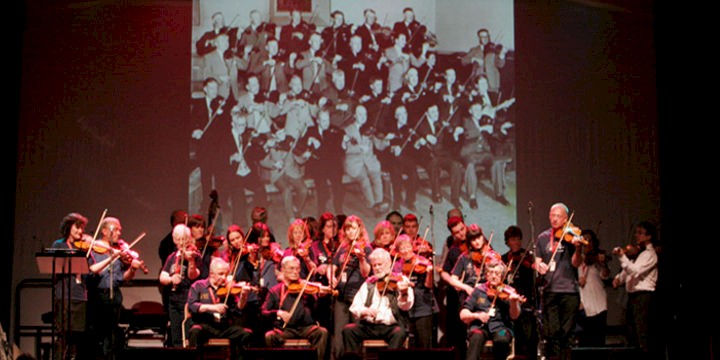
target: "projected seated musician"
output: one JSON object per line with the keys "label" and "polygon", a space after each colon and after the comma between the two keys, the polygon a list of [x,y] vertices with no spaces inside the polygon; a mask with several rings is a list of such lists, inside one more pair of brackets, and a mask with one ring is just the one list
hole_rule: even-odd
{"label": "projected seated musician", "polygon": [[298,143],[293,137],[287,136],[282,128],[266,141],[265,146],[267,153],[265,157],[260,161],[260,165],[268,171],[269,179],[270,183],[274,184],[282,194],[283,202],[286,215],[290,222],[297,218],[300,218],[305,205],[308,194],[308,189],[303,179],[304,173],[304,166],[309,158],[309,154],[305,149],[297,148]]}
{"label": "projected seated musician", "polygon": [[189,347],[203,349],[210,338],[227,338],[230,342],[231,359],[237,359],[242,348],[246,348],[249,343],[252,330],[233,323],[229,319],[240,317],[242,309],[245,305],[249,290],[244,290],[236,295],[232,289],[232,285],[228,286],[227,280],[230,266],[226,261],[219,257],[214,257],[210,264],[209,277],[193,283],[188,293],[188,310],[192,318],[193,324],[189,331]]}
{"label": "projected seated musician", "polygon": [[373,137],[365,132],[365,126],[367,122],[367,109],[362,105],[358,105],[355,109],[354,121],[345,127],[345,134],[342,141],[342,147],[345,151],[345,161],[344,166],[346,174],[354,181],[359,182],[363,196],[366,201],[367,206],[375,211],[377,215],[384,214],[387,210],[387,204],[383,202],[383,187],[381,171],[381,165],[375,153],[375,148]]}
{"label": "projected seated musician", "polygon": [[494,156],[489,138],[484,134],[491,134],[495,133],[494,119],[484,116],[483,104],[476,102],[470,105],[469,114],[464,121],[463,132],[460,138],[462,143],[461,156],[465,165],[465,176],[466,192],[469,196],[469,204],[472,209],[478,209],[476,195],[478,182],[477,173],[477,166],[483,166],[490,170],[494,199],[503,205],[509,205],[509,201],[505,198],[506,182],[505,168],[507,161],[506,157]]}
{"label": "projected seated musician", "polygon": [[439,107],[435,104],[431,104],[426,109],[424,116],[417,120],[411,120],[411,124],[415,121],[421,121],[415,125],[419,135],[412,145],[419,151],[419,158],[426,159],[426,169],[429,173],[433,203],[439,203],[443,199],[440,182],[443,169],[449,174],[450,190],[450,203],[456,207],[461,207],[459,200],[460,190],[462,182],[462,165],[460,161],[458,141],[458,135],[461,130],[452,120],[440,119]]}
{"label": "projected seated musician", "polygon": [[314,317],[318,296],[332,294],[319,286],[319,283],[310,283],[300,278],[300,261],[296,256],[289,255],[282,258],[281,269],[283,281],[270,289],[262,306],[262,315],[274,323],[274,329],[265,333],[265,342],[268,347],[280,347],[288,339],[303,338],[308,340],[317,351],[318,360],[323,360],[327,349],[328,332],[326,328],[318,325]]}
{"label": "projected seated musician", "polygon": [[[232,108],[231,113],[232,122],[230,134],[233,140],[233,147],[229,156],[230,164],[233,168],[232,185],[229,196],[232,204],[233,223],[243,223],[249,214],[248,203],[245,189],[252,191],[254,202],[264,202],[267,198],[265,185],[260,173],[259,163],[266,155],[262,145],[265,136],[248,127],[248,120],[254,117],[253,113],[245,113],[239,104]],[[248,81],[248,87],[253,83],[257,84],[257,77],[251,77]]]}

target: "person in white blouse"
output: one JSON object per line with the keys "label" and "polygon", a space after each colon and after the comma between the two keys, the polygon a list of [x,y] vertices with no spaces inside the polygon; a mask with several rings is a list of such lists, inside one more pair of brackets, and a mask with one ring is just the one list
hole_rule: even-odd
{"label": "person in white blouse", "polygon": [[634,239],[640,250],[636,260],[630,260],[625,253],[624,247],[615,247],[613,253],[618,256],[622,270],[614,277],[612,285],[616,288],[624,284],[628,295],[626,310],[626,325],[628,329],[628,345],[639,347],[645,355],[649,356],[652,346],[651,327],[653,302],[658,276],[658,257],[654,245],[657,235],[656,227],[650,221],[644,221],[635,226]]}
{"label": "person in white blouse", "polygon": [[605,346],[605,341],[607,321],[607,293],[605,287],[605,280],[609,279],[610,270],[607,264],[608,258],[604,250],[599,248],[599,240],[595,232],[589,229],[583,229],[581,234],[589,244],[583,247],[583,261],[578,268],[578,281],[580,288],[581,312],[579,313],[578,324],[582,330],[579,335],[580,346],[600,347]]}
{"label": "person in white blouse", "polygon": [[376,248],[369,256],[370,263],[374,274],[368,278],[355,295],[349,310],[357,322],[345,325],[342,332],[345,353],[358,353],[364,339],[384,339],[388,344],[388,348],[401,348],[407,333],[407,311],[414,305],[414,292],[409,289],[409,280],[406,276],[392,273],[392,260],[389,252],[382,248]]}

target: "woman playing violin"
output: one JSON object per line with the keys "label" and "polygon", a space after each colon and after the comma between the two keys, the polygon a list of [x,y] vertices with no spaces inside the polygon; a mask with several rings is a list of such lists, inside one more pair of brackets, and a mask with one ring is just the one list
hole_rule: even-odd
{"label": "woman playing violin", "polygon": [[485,266],[485,276],[488,281],[475,287],[471,295],[464,303],[460,312],[460,319],[469,326],[467,335],[469,341],[466,359],[481,359],[484,341],[493,340],[493,358],[498,360],[507,358],[510,351],[510,345],[512,340],[511,321],[518,318],[521,312],[521,305],[526,299],[520,295],[511,287],[503,284],[503,277],[506,272],[506,266],[501,262],[494,261]]}
{"label": "woman playing violin", "polygon": [[336,358],[342,355],[343,339],[342,330],[345,325],[351,322],[350,312],[349,308],[355,295],[362,286],[371,271],[371,266],[367,259],[372,250],[369,244],[368,233],[361,218],[356,215],[349,215],[343,223],[340,233],[340,244],[334,256],[330,273],[330,285],[339,291],[339,295],[335,302],[333,310],[334,322],[334,342],[333,351]]}
{"label": "woman playing violin", "polygon": [[[70,356],[78,356],[78,352],[82,353],[85,334],[87,303],[85,276],[78,274],[58,274],[55,285],[55,297],[53,301],[56,331],[59,335],[58,344],[65,348],[55,348],[56,352]],[[61,238],[54,241],[51,246],[52,249],[78,249],[86,252],[93,237],[83,232],[89,219],[78,213],[73,212],[66,215],[62,220],[60,227]],[[80,353],[79,358],[85,358]]]}
{"label": "woman playing violin", "polygon": [[298,218],[293,221],[288,227],[287,237],[289,246],[285,250],[283,255],[285,256],[292,255],[301,260],[301,272],[300,276],[304,277],[308,275],[310,271],[314,271],[317,265],[310,256],[310,247],[312,244],[312,240],[308,223],[302,219]]}
{"label": "woman playing violin", "polygon": [[527,250],[522,247],[523,234],[521,228],[512,224],[505,230],[504,235],[505,243],[509,249],[502,257],[503,262],[507,265],[505,280],[507,284],[512,286],[522,295],[529,300],[524,303],[522,307],[523,310],[519,318],[513,321],[515,341],[515,349],[516,353],[531,353],[536,350],[537,332],[537,325],[535,316],[533,314],[533,307],[535,306],[534,295],[534,276],[532,266],[534,259],[532,251]]}
{"label": "woman playing violin", "polygon": [[170,344],[174,347],[183,347],[182,330],[182,324],[185,317],[184,311],[187,300],[188,291],[195,280],[199,279],[201,273],[200,266],[202,266],[200,259],[200,254],[191,239],[191,230],[185,224],[178,224],[173,229],[172,233],[173,241],[178,249],[167,258],[159,277],[159,281],[161,285],[172,288],[168,295],[168,315],[170,322]]}
{"label": "woman playing violin", "polygon": [[[330,286],[329,273],[332,266],[332,259],[338,245],[338,224],[335,216],[329,212],[324,212],[320,217],[320,231],[317,240],[314,241],[310,249],[311,257],[317,265],[315,276],[316,281],[323,285]],[[323,309],[317,313],[316,318],[321,325],[328,329],[332,327],[332,323],[333,319],[331,311],[325,311],[332,308],[334,300],[332,297],[322,297],[318,299],[318,308]]]}
{"label": "woman playing violin", "polygon": [[409,312],[410,328],[414,330],[414,347],[427,349],[433,347],[433,315],[439,312],[439,308],[433,295],[433,267],[431,261],[424,257],[416,254],[413,250],[413,241],[407,234],[400,234],[395,241],[395,247],[399,253],[393,269],[397,273],[401,273],[408,278],[413,287],[414,295],[414,303]]}
{"label": "woman playing violin", "polygon": [[301,262],[296,256],[288,255],[283,258],[281,264],[282,282],[271,288],[262,306],[262,315],[274,324],[273,328],[265,333],[265,342],[267,347],[281,347],[286,339],[302,338],[308,339],[317,351],[318,360],[323,360],[327,346],[328,330],[324,327],[317,325],[315,315],[318,296],[330,294],[329,287],[303,280],[300,276]]}
{"label": "woman playing violin", "polygon": [[492,249],[488,241],[483,234],[482,229],[476,224],[468,225],[466,241],[468,250],[464,252],[459,256],[450,276],[449,283],[453,287],[460,292],[460,304],[472,293],[474,288],[480,283],[485,281],[484,275],[484,271],[486,264],[492,261],[502,261],[500,255]]}

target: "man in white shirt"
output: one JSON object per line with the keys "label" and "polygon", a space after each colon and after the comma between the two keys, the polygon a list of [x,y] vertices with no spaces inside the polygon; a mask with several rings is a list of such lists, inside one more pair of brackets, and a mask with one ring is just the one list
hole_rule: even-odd
{"label": "man in white shirt", "polygon": [[653,244],[657,236],[656,226],[647,221],[642,221],[635,228],[634,235],[635,243],[641,248],[636,260],[631,260],[627,257],[623,248],[617,246],[612,252],[619,257],[622,270],[613,278],[613,287],[617,288],[624,283],[628,294],[626,313],[626,324],[628,328],[628,343],[632,346],[639,346],[643,353],[648,356],[652,348],[651,327],[652,315],[651,310],[658,277],[658,257]]}

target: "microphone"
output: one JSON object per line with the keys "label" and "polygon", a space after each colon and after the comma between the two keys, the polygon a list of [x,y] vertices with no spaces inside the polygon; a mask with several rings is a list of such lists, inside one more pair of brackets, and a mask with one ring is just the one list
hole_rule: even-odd
{"label": "microphone", "polygon": [[528,204],[528,213],[531,213],[532,211],[532,207],[533,209],[534,205],[532,201],[529,201]]}
{"label": "microphone", "polygon": [[429,214],[431,214],[432,216],[433,212],[433,206],[431,203],[429,206]]}

